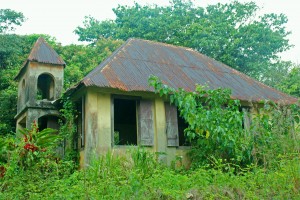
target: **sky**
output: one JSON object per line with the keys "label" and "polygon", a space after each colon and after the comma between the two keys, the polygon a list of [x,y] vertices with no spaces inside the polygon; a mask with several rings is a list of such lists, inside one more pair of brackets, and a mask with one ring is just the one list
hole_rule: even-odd
{"label": "sky", "polygon": [[[116,18],[111,8],[115,8],[119,5],[133,5],[134,2],[144,5],[150,5],[154,4],[163,5],[168,5],[169,0],[88,0],[28,0],[0,0],[0,9],[4,9],[8,8],[23,13],[27,19],[21,27],[17,27],[16,34],[23,34],[21,35],[36,33],[47,34],[56,38],[63,45],[67,45],[73,43],[78,43],[78,36],[74,34],[75,27],[83,25],[84,16],[90,15],[99,20],[112,19]],[[287,29],[293,33],[288,38],[295,47],[281,55],[284,60],[290,60],[298,64],[300,61],[300,4],[293,0],[253,0],[258,6],[262,7],[261,13],[284,13],[288,18]],[[232,0],[191,0],[198,6],[204,7],[209,4],[224,3],[230,2]],[[238,0],[241,2],[247,2],[250,0]]]}

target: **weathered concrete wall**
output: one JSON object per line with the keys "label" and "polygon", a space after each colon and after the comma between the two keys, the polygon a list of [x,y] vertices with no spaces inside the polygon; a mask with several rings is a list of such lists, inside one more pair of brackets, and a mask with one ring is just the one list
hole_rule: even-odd
{"label": "weathered concrete wall", "polygon": [[154,102],[154,106],[155,126],[155,144],[154,148],[155,152],[159,152],[162,153],[158,155],[158,158],[160,162],[167,163],[168,158],[167,160],[168,155],[166,154],[167,152],[167,144],[166,125],[166,119],[165,114],[164,101],[160,98],[155,98]]}
{"label": "weathered concrete wall", "polygon": [[[86,132],[86,148],[80,152],[80,166],[84,168],[89,161],[91,154],[100,155],[104,155],[109,151],[111,151],[112,155],[121,155],[131,157],[127,150],[133,150],[138,148],[137,146],[115,145],[112,144],[113,140],[113,125],[112,116],[113,112],[112,97],[114,95],[125,95],[141,97],[141,100],[149,100],[153,101],[154,131],[154,145],[149,147],[145,147],[145,149],[151,152],[157,152],[157,157],[159,162],[164,163],[168,165],[175,164],[175,166],[183,166],[187,168],[191,165],[190,160],[187,154],[190,149],[191,148],[186,146],[172,147],[167,147],[166,118],[166,113],[165,104],[166,100],[154,94],[148,93],[131,93],[111,91],[106,89],[89,88],[86,93],[86,99],[85,106],[86,112],[85,116]],[[257,108],[252,108],[250,112],[252,117],[257,113]],[[244,103],[243,106],[251,107],[252,105]]]}
{"label": "weathered concrete wall", "polygon": [[[46,109],[32,108],[27,108],[25,113],[24,111],[19,117],[18,115],[16,131],[17,133],[19,129],[25,128],[30,129],[34,121],[38,122],[38,120],[40,117],[47,116],[59,116],[60,114],[57,110],[53,109]],[[53,126],[52,128],[54,128]],[[57,126],[56,127],[57,129]]]}
{"label": "weathered concrete wall", "polygon": [[97,101],[98,113],[98,122],[97,120],[98,128],[98,136],[99,138],[97,146],[97,151],[98,153],[105,152],[111,149],[112,145],[112,135],[111,116],[112,116],[111,111],[111,98],[110,94],[106,94],[98,93],[97,97],[98,97]]}
{"label": "weathered concrete wall", "polygon": [[32,84],[30,88],[31,94],[34,98],[34,100],[36,100],[37,90],[37,83],[38,77],[42,74],[48,74],[52,76],[54,80],[54,89],[55,87],[54,94],[54,99],[58,99],[61,95],[63,88],[64,68],[63,66],[55,65],[30,62],[30,65],[28,70],[29,76],[30,81]]}
{"label": "weathered concrete wall", "polygon": [[50,99],[46,99],[40,100],[37,99],[38,86],[38,77],[43,74],[49,75],[54,83],[53,88],[49,87],[49,93],[52,92],[52,100],[60,98],[63,88],[64,66],[33,62],[29,62],[25,68],[24,74],[19,77],[18,89],[18,93],[17,114],[15,117],[17,121],[16,131],[21,128],[31,128],[32,123],[35,121],[38,122],[39,117],[50,115],[55,116],[59,116],[59,113],[56,107],[52,104]]}
{"label": "weathered concrete wall", "polygon": [[40,63],[33,62],[29,62],[28,67],[27,65],[26,70],[22,77],[20,78],[18,86],[18,99],[17,112],[18,114],[28,107],[41,107],[40,103],[38,102],[42,100],[37,100],[37,90],[38,92],[37,85],[38,77],[42,74],[46,74],[50,75],[53,79],[54,83],[54,99],[58,99],[61,95],[63,88],[64,67],[63,66],[55,65]]}
{"label": "weathered concrete wall", "polygon": [[[188,152],[189,148],[183,147],[168,147],[167,144],[166,123],[165,105],[165,101],[161,98],[155,98],[154,110],[155,112],[155,125],[156,129],[155,134],[155,152],[159,152],[162,154],[159,154],[158,158],[160,162],[166,163],[167,165],[171,165],[174,161],[176,165],[180,165],[182,164],[186,166],[190,166],[190,162],[186,154]],[[182,162],[179,161],[181,160]]]}
{"label": "weathered concrete wall", "polygon": [[85,148],[85,162],[84,160],[85,165],[89,163],[92,156],[92,155],[96,153],[97,144],[98,138],[98,114],[97,107],[98,109],[97,102],[97,93],[91,90],[87,90],[85,97]]}
{"label": "weathered concrete wall", "polygon": [[16,132],[18,135],[18,130],[25,128],[26,128],[27,117],[27,113],[26,112],[24,113],[18,117],[16,124]]}
{"label": "weathered concrete wall", "polygon": [[[112,131],[113,124],[112,117],[112,95],[108,92],[101,92],[101,90],[91,88],[86,90],[85,97],[85,149],[80,151],[80,167],[87,166],[90,160],[93,155],[103,155],[112,150],[114,155],[127,155],[129,149],[134,149],[137,147],[122,145],[124,146],[112,145]],[[181,159],[183,164],[188,165],[189,161],[188,157],[186,156],[187,148],[167,147],[166,120],[164,104],[164,100],[161,98],[156,96],[148,97],[150,96],[141,99],[147,99],[153,101],[153,107],[152,109],[154,117],[154,145],[146,148],[148,151],[155,152],[159,152],[158,160],[163,163],[170,165],[179,156]],[[177,164],[181,164],[178,161]]]}
{"label": "weathered concrete wall", "polygon": [[59,112],[56,110],[48,109],[50,110],[44,109],[35,109],[29,108],[27,112],[26,124],[26,128],[31,128],[31,124],[32,125],[34,121],[38,122],[38,120],[40,117],[47,116],[59,116]]}
{"label": "weathered concrete wall", "polygon": [[27,101],[28,101],[29,97],[29,90],[30,80],[28,78],[29,73],[26,71],[20,79],[18,83],[18,94],[17,109],[17,113],[18,113],[24,109]]}

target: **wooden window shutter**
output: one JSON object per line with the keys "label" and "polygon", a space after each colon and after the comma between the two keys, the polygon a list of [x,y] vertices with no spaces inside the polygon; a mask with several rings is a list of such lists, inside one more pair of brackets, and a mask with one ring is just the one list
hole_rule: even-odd
{"label": "wooden window shutter", "polygon": [[244,129],[249,130],[250,128],[251,122],[250,109],[246,108],[242,108],[243,116],[243,123]]}
{"label": "wooden window shutter", "polygon": [[85,96],[82,96],[81,103],[81,123],[82,121],[81,129],[81,133],[80,137],[81,141],[81,148],[84,148],[85,146]]}
{"label": "wooden window shutter", "polygon": [[168,103],[165,103],[166,124],[167,143],[168,146],[179,146],[179,142],[178,127],[177,111],[177,107]]}
{"label": "wooden window shutter", "polygon": [[152,111],[153,105],[153,101],[149,100],[140,100],[138,112],[138,121],[139,133],[139,137],[140,145],[145,146],[153,146],[154,144],[154,119],[153,121],[154,116]]}
{"label": "wooden window shutter", "polygon": [[74,146],[76,149],[79,148],[84,148],[85,139],[84,130],[85,127],[84,126],[85,121],[84,116],[85,107],[84,96],[77,102],[77,108],[78,116],[76,120],[77,126],[77,131],[76,144],[74,140]]}

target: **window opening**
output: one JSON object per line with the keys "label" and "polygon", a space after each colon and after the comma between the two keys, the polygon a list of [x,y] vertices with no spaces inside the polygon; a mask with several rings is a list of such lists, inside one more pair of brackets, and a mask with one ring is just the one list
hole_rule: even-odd
{"label": "window opening", "polygon": [[38,77],[37,90],[37,99],[40,100],[46,99],[49,100],[53,100],[54,98],[54,81],[52,77],[50,75],[46,74],[43,74]]}
{"label": "window opening", "polygon": [[78,115],[76,120],[77,126],[77,133],[78,137],[74,139],[79,140],[76,142],[74,142],[74,144],[78,143],[78,147],[83,148],[84,148],[85,141],[84,126],[84,108],[85,104],[84,103],[84,97],[83,97],[76,103],[77,109],[77,113]]}
{"label": "window opening", "polygon": [[41,131],[47,128],[47,117],[41,117],[40,119],[39,117],[38,124],[39,130]]}
{"label": "window opening", "polygon": [[23,79],[22,84],[22,89],[25,89],[25,79]]}
{"label": "window opening", "polygon": [[179,146],[190,146],[191,144],[187,137],[185,136],[184,131],[187,127],[188,129],[188,124],[183,117],[180,116],[180,112],[181,111],[177,110],[177,116],[178,126],[179,142]]}
{"label": "window opening", "polygon": [[137,121],[136,106],[137,102],[136,100],[124,99],[119,99],[115,98],[114,101],[114,144],[117,145],[137,145]]}
{"label": "window opening", "polygon": [[56,129],[54,130],[59,130],[59,118],[56,116],[51,115],[47,115],[47,116],[40,117],[38,120],[38,126],[40,131],[41,131],[47,128]]}

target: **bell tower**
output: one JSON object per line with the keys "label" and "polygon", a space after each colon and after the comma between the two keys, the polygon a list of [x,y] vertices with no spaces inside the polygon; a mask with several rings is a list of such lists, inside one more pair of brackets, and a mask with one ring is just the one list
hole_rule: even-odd
{"label": "bell tower", "polygon": [[23,128],[30,128],[34,120],[38,123],[40,130],[48,127],[58,129],[58,125],[59,111],[55,104],[55,101],[60,98],[63,88],[63,84],[65,63],[62,59],[44,39],[40,37],[34,45],[26,61],[15,78],[18,83],[18,90],[17,113],[15,117],[17,124],[16,123],[17,130]]}

